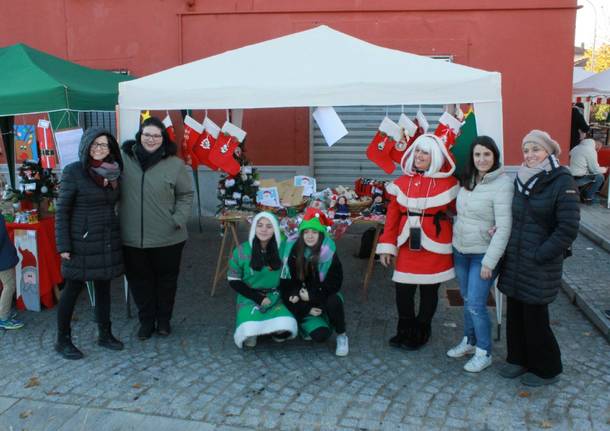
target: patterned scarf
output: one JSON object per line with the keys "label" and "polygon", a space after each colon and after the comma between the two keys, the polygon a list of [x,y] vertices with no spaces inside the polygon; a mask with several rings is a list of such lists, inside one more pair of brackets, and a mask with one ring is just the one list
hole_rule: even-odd
{"label": "patterned scarf", "polygon": [[531,168],[527,167],[525,163],[520,166],[517,175],[516,183],[518,191],[526,195],[529,195],[532,189],[539,179],[539,174],[545,172],[550,172],[561,165],[555,155],[549,155],[546,159],[536,166]]}
{"label": "patterned scarf", "polygon": [[[318,269],[320,281],[323,282],[325,279],[329,269],[332,263],[333,257],[336,251],[336,247],[335,243],[328,235],[324,235],[323,242],[320,249],[320,253],[318,261]],[[281,276],[282,279],[290,279],[291,277],[288,261],[296,241],[292,241],[287,244],[283,258],[283,266]],[[311,250],[308,246],[305,250],[305,257],[307,260],[311,259]]]}
{"label": "patterned scarf", "polygon": [[118,180],[121,174],[120,165],[115,161],[107,157],[105,160],[95,160],[90,157],[89,164],[89,174],[96,184],[101,187],[111,187],[112,189],[116,189],[118,185]]}

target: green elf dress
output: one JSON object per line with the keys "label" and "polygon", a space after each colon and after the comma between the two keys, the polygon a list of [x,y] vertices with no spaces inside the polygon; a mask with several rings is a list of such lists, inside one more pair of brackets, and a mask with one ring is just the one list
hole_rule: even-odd
{"label": "green elf dress", "polygon": [[[246,338],[282,332],[290,332],[289,338],[294,338],[298,332],[297,321],[283,303],[278,289],[280,278],[281,269],[273,270],[265,265],[259,272],[251,268],[252,246],[254,240],[256,223],[262,217],[269,219],[273,223],[275,244],[278,248],[278,255],[282,256],[281,236],[277,220],[271,213],[261,212],[254,217],[250,230],[249,241],[243,243],[236,247],[229,262],[228,279],[232,287],[239,292],[237,296],[236,309],[236,327],[234,335],[234,343],[241,349]],[[271,305],[265,307],[259,304],[266,297],[270,299]]]}

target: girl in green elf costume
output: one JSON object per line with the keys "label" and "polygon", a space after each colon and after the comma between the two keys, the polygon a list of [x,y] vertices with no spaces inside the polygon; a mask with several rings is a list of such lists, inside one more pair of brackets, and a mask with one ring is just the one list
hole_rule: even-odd
{"label": "girl in green elf costume", "polygon": [[280,287],[283,301],[299,322],[301,332],[304,338],[322,342],[326,341],[332,334],[332,327],[337,333],[336,356],[347,356],[349,349],[345,326],[343,299],[339,292],[343,277],[341,263],[336,253],[336,245],[327,233],[327,227],[332,223],[320,209],[311,208],[307,209],[299,228],[299,238],[295,241],[286,244]]}
{"label": "girl in green elf costume", "polygon": [[281,236],[278,222],[273,214],[266,212],[260,212],[253,219],[249,234],[249,241],[241,244],[234,251],[229,263],[228,279],[230,285],[237,293],[237,305],[236,328],[234,335],[234,341],[240,349],[243,345],[255,348],[258,336],[272,334],[274,340],[280,342],[296,336],[298,332],[297,321],[282,302],[278,288],[282,266],[281,255]]}

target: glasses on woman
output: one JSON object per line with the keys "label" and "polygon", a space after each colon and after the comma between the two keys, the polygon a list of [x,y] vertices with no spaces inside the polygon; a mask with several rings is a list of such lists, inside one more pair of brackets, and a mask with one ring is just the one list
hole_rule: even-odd
{"label": "glasses on woman", "polygon": [[162,139],[162,135],[160,134],[154,134],[142,133],[142,138],[147,139],[151,139],[158,140]]}
{"label": "glasses on woman", "polygon": [[107,150],[109,149],[109,145],[106,143],[95,143],[95,141],[92,145],[92,148],[95,149],[103,150]]}

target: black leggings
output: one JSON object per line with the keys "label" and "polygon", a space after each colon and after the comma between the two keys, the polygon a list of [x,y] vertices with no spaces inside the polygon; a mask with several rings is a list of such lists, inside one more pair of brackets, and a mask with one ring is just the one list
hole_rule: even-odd
{"label": "black leggings", "polygon": [[[81,292],[85,286],[85,282],[81,281],[67,279],[62,292],[57,311],[57,315],[58,333],[65,334],[70,331],[71,321],[76,301]],[[99,280],[94,282],[95,298],[95,314],[98,324],[105,324],[110,323],[110,280]]]}
{"label": "black leggings", "polygon": [[396,283],[396,302],[399,319],[406,319],[410,320],[417,319],[418,322],[427,323],[431,322],[436,310],[438,302],[438,291],[440,283],[425,285],[419,285],[420,299],[419,311],[417,317],[415,314],[415,305],[414,298],[418,285],[408,284]]}

